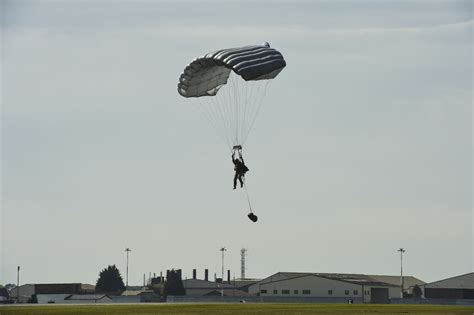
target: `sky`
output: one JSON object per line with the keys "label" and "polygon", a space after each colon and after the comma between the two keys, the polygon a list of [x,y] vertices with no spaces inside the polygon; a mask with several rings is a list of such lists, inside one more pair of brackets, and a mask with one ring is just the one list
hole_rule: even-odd
{"label": "sky", "polygon": [[[206,268],[220,276],[222,246],[226,247],[224,266],[235,277],[240,277],[240,249],[247,248],[246,277],[263,278],[277,272],[328,272],[399,275],[401,247],[405,248],[403,272],[429,282],[474,271],[472,162],[473,18],[471,1],[246,1],[232,2],[212,1],[1,1],[0,6],[1,32],[1,147],[0,284],[16,282],[16,266],[21,266],[21,283],[96,282],[100,271],[114,263],[125,277],[126,247],[130,248],[129,284],[142,285],[143,276],[174,268],[183,270],[183,277],[191,277],[194,268],[202,279]],[[232,190],[233,167],[227,146],[191,101],[177,94],[178,77],[191,59],[217,49],[259,44],[266,42],[283,54],[288,65],[272,82],[243,151],[250,171],[246,177],[249,198],[260,221],[253,223],[246,217],[249,210],[244,189]]]}

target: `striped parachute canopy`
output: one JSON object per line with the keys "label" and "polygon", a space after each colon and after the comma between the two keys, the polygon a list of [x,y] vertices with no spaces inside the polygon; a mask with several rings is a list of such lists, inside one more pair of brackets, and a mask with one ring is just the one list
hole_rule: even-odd
{"label": "striped parachute canopy", "polygon": [[[178,88],[178,93],[185,98],[197,98],[200,108],[206,117],[224,138],[229,146],[242,145],[250,132],[267,90],[270,81],[276,77],[287,64],[280,52],[270,47],[267,42],[262,45],[246,46],[238,48],[224,49],[209,53],[195,59],[189,64],[185,68],[179,79]],[[202,96],[211,96],[211,98],[205,98],[201,101]],[[222,92],[218,93],[222,88]]]}

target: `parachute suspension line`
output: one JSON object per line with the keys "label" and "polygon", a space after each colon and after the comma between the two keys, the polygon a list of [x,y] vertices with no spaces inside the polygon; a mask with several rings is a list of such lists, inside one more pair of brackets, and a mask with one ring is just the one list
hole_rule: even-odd
{"label": "parachute suspension line", "polygon": [[252,129],[257,118],[261,109],[267,92],[272,82],[273,81],[267,80],[265,83],[262,93],[260,96],[260,98],[256,107],[256,112],[253,116],[253,117],[249,131],[249,132],[246,136],[247,138],[249,134],[251,129]]}
{"label": "parachute suspension line", "polygon": [[239,87],[238,80],[231,79],[232,88],[234,93],[233,104],[233,109],[232,107],[234,125],[232,131],[234,139],[234,144],[239,144],[238,137],[238,116],[239,118],[238,111],[238,107],[239,101],[238,97],[239,91]]}
{"label": "parachute suspension line", "polygon": [[238,81],[235,80],[236,75],[232,73],[228,76],[230,81],[223,89],[225,89],[224,102],[223,101],[224,106],[223,106],[226,117],[228,123],[226,132],[231,144],[230,145],[230,149],[238,142],[236,133],[238,120],[235,111],[238,104]]}
{"label": "parachute suspension line", "polygon": [[246,83],[242,83],[241,93],[240,95],[241,99],[239,108],[240,112],[239,120],[240,124],[239,136],[240,144],[243,144],[243,139],[242,137],[245,131],[246,126],[245,121],[245,109],[247,105],[247,98],[246,94],[248,90],[248,82],[243,81],[241,81]]}
{"label": "parachute suspension line", "polygon": [[223,141],[229,145],[229,140],[225,132],[221,132],[222,130],[222,125],[212,109],[212,104],[203,104],[199,97],[197,100],[199,102],[199,106],[194,107],[198,107],[201,113],[208,121],[211,125],[217,132],[219,136]]}
{"label": "parachute suspension line", "polygon": [[257,100],[262,85],[262,81],[250,81],[247,83],[251,85],[250,91],[246,91],[246,99],[245,118],[243,122],[245,124],[245,128],[242,132],[242,142],[245,143],[251,127],[251,123],[253,119],[253,115],[255,115],[255,110],[256,98]]}
{"label": "parachute suspension line", "polygon": [[233,131],[235,127],[235,121],[233,109],[233,102],[235,102],[235,97],[231,94],[235,94],[234,89],[232,86],[233,78],[232,74],[230,74],[229,79],[231,80],[231,84],[228,84],[222,88],[222,96],[220,93],[216,95],[220,98],[218,100],[214,99],[216,106],[221,111],[222,119],[225,123],[225,129],[224,131],[228,140],[228,147],[232,149],[234,140],[233,137]]}
{"label": "parachute suspension line", "polygon": [[245,133],[241,136],[243,137],[245,143],[248,133],[250,132],[252,117],[254,115],[255,101],[256,97],[258,97],[262,85],[262,81],[253,81],[251,85],[251,90],[249,95],[248,96],[248,111],[246,114],[246,126]]}
{"label": "parachute suspension line", "polygon": [[203,104],[199,98],[196,98],[196,101],[200,104],[197,106],[193,106],[199,108],[199,110],[204,118],[206,118],[211,125],[217,130],[219,130],[219,125],[217,120],[213,117],[212,112],[211,110],[207,108],[206,104]]}
{"label": "parachute suspension line", "polygon": [[248,84],[243,84],[242,89],[242,93],[239,95],[242,95],[242,98],[240,106],[240,113],[241,117],[240,118],[241,126],[239,134],[239,138],[241,141],[242,143],[242,137],[246,126],[245,121],[245,110],[247,106],[247,98]]}
{"label": "parachute suspension line", "polygon": [[[225,129],[225,123],[222,119],[221,114],[219,110],[219,106],[216,105],[216,100],[212,97],[211,96],[211,100],[208,105],[209,110],[212,114],[217,123],[218,128],[217,129],[217,130],[226,141],[227,144],[229,141],[226,136]],[[211,103],[214,102],[214,104]]]}
{"label": "parachute suspension line", "polygon": [[[255,82],[251,82],[253,83],[250,86],[250,91],[249,93],[246,89],[246,101],[244,113],[244,117],[243,122],[244,120],[245,127],[242,133],[242,139],[244,140],[245,135],[249,128],[249,116],[252,103],[252,99],[254,90],[254,87],[259,83]],[[248,86],[247,84],[246,87]]]}
{"label": "parachute suspension line", "polygon": [[222,128],[221,130],[225,136],[226,137],[228,146],[230,146],[230,140],[226,131],[227,131],[228,127],[227,128],[228,122],[223,107],[225,97],[222,102],[219,102],[217,97],[220,97],[219,94],[214,97],[211,97],[211,98],[213,102],[213,106],[216,112],[220,119],[218,120],[221,122]]}
{"label": "parachute suspension line", "polygon": [[225,119],[223,119],[222,111],[221,110],[219,104],[216,100],[214,96],[210,98],[213,104],[209,104],[209,108],[210,108],[219,124],[218,133],[220,133],[222,138],[224,138],[228,146],[230,145],[229,137],[228,136],[226,132],[226,124]]}
{"label": "parachute suspension line", "polygon": [[233,78],[231,73],[229,77],[230,82],[223,88],[224,92],[222,100],[223,100],[223,109],[227,123],[226,135],[229,139],[229,148],[232,149],[234,140],[233,135],[234,126],[235,122],[233,118],[233,99],[236,97],[233,97],[234,91],[232,84]]}
{"label": "parachute suspension line", "polygon": [[236,133],[236,144],[242,144],[242,139],[241,135],[242,131],[242,110],[243,104],[245,100],[243,92],[245,88],[247,85],[242,83],[245,81],[239,80],[237,82],[237,91],[236,91],[238,99],[237,99],[235,108],[237,115],[236,120],[237,124]]}
{"label": "parachute suspension line", "polygon": [[210,97],[213,103],[213,106],[216,112],[220,118],[220,120],[222,127],[221,131],[224,136],[225,136],[227,145],[230,147],[231,145],[231,140],[228,134],[229,122],[228,116],[225,111],[226,107],[225,108],[226,102],[226,97],[227,95],[225,87],[222,87],[219,91],[219,92],[216,96]]}
{"label": "parachute suspension line", "polygon": [[[252,114],[253,117],[251,122],[247,133],[244,138],[244,140],[245,142],[252,129],[259,112],[262,106],[264,97],[265,97],[266,93],[271,82],[270,81],[272,80],[266,80],[265,85],[263,92],[258,101],[258,103],[254,112],[254,114]],[[258,98],[258,93],[257,96]]]}
{"label": "parachute suspension line", "polygon": [[242,105],[241,106],[242,101],[241,99],[243,88],[245,85],[242,80],[235,80],[237,88],[235,92],[236,94],[235,106],[236,116],[236,131],[236,137],[235,139],[236,145],[241,144],[240,132],[241,128],[241,117],[240,113]]}
{"label": "parachute suspension line", "polygon": [[240,83],[243,80],[235,80],[236,84],[236,96],[237,96],[235,104],[235,111],[236,115],[235,119],[236,123],[235,138],[235,144],[240,144],[241,138],[240,139],[241,121],[240,114],[242,103],[243,100],[241,99],[243,88],[245,85]]}

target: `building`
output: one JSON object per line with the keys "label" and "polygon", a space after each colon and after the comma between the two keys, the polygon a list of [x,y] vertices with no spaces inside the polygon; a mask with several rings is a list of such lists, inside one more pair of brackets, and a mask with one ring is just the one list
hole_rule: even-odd
{"label": "building", "polygon": [[79,295],[75,294],[69,296],[65,298],[66,303],[77,304],[81,304],[100,303],[112,303],[112,299],[107,295],[103,294],[89,294]]}
{"label": "building", "polygon": [[[42,294],[46,295],[63,294],[89,294],[94,293],[95,289],[95,285],[76,283],[54,283],[50,284],[25,284],[20,286],[18,291],[20,296],[19,303],[26,303],[31,300],[33,295],[37,295]],[[11,293],[11,298],[17,300],[17,289],[14,289]]]}
{"label": "building", "polygon": [[[403,289],[405,293],[412,293],[412,290],[415,285],[419,286],[425,284],[425,282],[415,277],[411,276],[404,276],[403,279]],[[387,283],[395,285],[399,287],[400,287],[401,278],[399,275],[395,276],[389,275],[370,275],[370,277],[378,281]]]}
{"label": "building", "polygon": [[[27,303],[35,293],[35,285],[33,284],[23,284],[25,285],[21,285],[10,292],[10,298],[21,303]],[[17,294],[19,294],[19,300],[17,295]]]}
{"label": "building", "polygon": [[122,294],[117,298],[113,296],[110,297],[114,300],[114,302],[131,303],[128,301],[132,301],[132,298],[138,302],[160,302],[160,295],[152,290],[141,289],[139,290],[130,290],[122,292]]}
{"label": "building", "polygon": [[38,304],[81,304],[102,303],[113,303],[112,299],[107,295],[101,294],[39,294],[36,296]]}
{"label": "building", "polygon": [[66,298],[71,295],[69,294],[39,294],[36,296],[37,302],[37,304],[65,304],[65,298]]}
{"label": "building", "polygon": [[230,271],[228,271],[228,278],[226,282],[222,281],[222,279],[217,279],[216,277],[214,281],[209,281],[209,273],[208,269],[205,269],[204,274],[204,280],[197,279],[197,274],[196,269],[193,269],[193,275],[192,279],[188,279],[182,280],[184,289],[185,289],[186,295],[195,296],[203,296],[211,292],[219,290],[219,291],[226,290],[224,291],[231,290],[235,287],[230,284]]}
{"label": "building", "polygon": [[0,285],[0,304],[2,303],[6,303],[10,300],[9,298],[9,294],[6,288]]}
{"label": "building", "polygon": [[[318,299],[322,302],[334,303],[338,303],[346,302],[350,300],[361,303],[389,303],[390,299],[400,298],[400,285],[393,283],[396,277],[388,276],[376,276],[357,274],[317,273],[279,272],[254,284],[249,287],[249,293],[254,294],[258,294],[262,297],[280,298],[297,298]],[[406,277],[411,279],[409,283],[418,281],[423,284],[424,282],[412,277]]]}
{"label": "building", "polygon": [[421,290],[422,288],[423,297],[429,299],[474,299],[474,272],[469,273],[453,277],[421,285],[420,286]]}
{"label": "building", "polygon": [[254,284],[262,280],[263,279],[257,279],[245,278],[243,279],[236,279],[232,281],[232,284],[237,288],[240,290],[248,293],[249,291],[249,287]]}

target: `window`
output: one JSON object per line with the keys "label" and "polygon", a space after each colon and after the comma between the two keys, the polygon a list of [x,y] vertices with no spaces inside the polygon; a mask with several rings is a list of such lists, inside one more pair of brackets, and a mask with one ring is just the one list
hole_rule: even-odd
{"label": "window", "polygon": [[356,295],[358,295],[358,290],[353,290],[353,294]]}
{"label": "window", "polygon": [[294,294],[296,295],[300,293],[299,292],[298,290],[294,290]]}
{"label": "window", "polygon": [[333,291],[332,290],[328,290],[328,295],[332,295],[333,293]]}
{"label": "window", "polygon": [[370,290],[366,290],[365,293],[366,295],[370,295]]}
{"label": "window", "polygon": [[282,294],[289,294],[290,292],[290,290],[282,290]]}
{"label": "window", "polygon": [[273,294],[278,294],[278,290],[273,290]]}
{"label": "window", "polygon": [[345,295],[349,295],[349,290],[345,290]]}
{"label": "window", "polygon": [[311,294],[311,290],[302,290],[302,294],[308,295]]}
{"label": "window", "polygon": [[267,290],[263,289],[260,291],[260,293],[265,294],[267,293]]}

